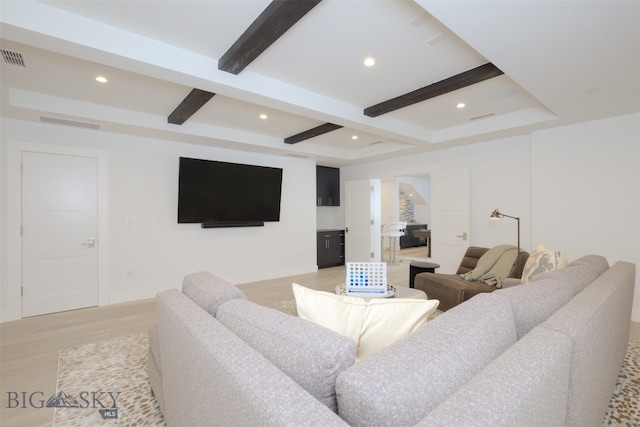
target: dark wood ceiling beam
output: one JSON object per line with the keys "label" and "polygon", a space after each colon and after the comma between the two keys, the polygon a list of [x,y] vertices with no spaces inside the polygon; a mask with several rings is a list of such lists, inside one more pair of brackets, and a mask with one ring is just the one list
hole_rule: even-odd
{"label": "dark wood ceiling beam", "polygon": [[288,144],[294,144],[326,133],[342,128],[343,126],[330,123],[326,123],[316,127],[298,134],[285,138],[284,142]]}
{"label": "dark wood ceiling beam", "polygon": [[172,113],[168,117],[168,123],[181,125],[198,110],[212,98],[216,94],[210,92],[194,88]]}
{"label": "dark wood ceiling beam", "polygon": [[237,75],[307,13],[322,0],[274,0],[268,6],[218,61],[218,69],[232,73]]}
{"label": "dark wood ceiling beam", "polygon": [[371,117],[376,117],[402,108],[411,105],[463,88],[503,74],[504,73],[492,63],[488,63],[440,81],[400,96],[369,107],[364,110],[365,115]]}

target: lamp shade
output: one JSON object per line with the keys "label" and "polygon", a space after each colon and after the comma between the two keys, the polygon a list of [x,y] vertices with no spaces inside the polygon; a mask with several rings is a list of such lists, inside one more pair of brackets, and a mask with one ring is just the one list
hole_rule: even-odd
{"label": "lamp shade", "polygon": [[517,251],[518,255],[520,252],[520,218],[518,217],[508,215],[501,213],[498,209],[494,209],[494,211],[490,214],[490,218],[493,219],[500,219],[505,217],[509,218],[514,219],[517,221]]}

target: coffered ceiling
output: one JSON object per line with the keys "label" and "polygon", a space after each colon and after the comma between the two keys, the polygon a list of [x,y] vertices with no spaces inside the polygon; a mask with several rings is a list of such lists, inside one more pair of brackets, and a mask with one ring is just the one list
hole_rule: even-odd
{"label": "coffered ceiling", "polygon": [[[106,131],[274,154],[307,157],[325,165],[340,166],[394,156],[401,156],[524,133],[534,130],[640,111],[640,1],[515,1],[339,0],[272,2],[265,0],[128,0],[124,1],[2,0],[0,7],[2,62],[2,116],[86,127],[96,132]],[[374,66],[364,66],[366,57],[375,59]],[[105,76],[108,83],[96,83],[96,76]],[[236,59],[229,52],[240,45]]]}

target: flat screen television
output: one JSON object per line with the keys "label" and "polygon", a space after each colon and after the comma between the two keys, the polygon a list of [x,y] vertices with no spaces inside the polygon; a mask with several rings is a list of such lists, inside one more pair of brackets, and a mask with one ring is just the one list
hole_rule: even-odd
{"label": "flat screen television", "polygon": [[178,223],[201,223],[203,227],[259,226],[267,222],[280,221],[280,211],[282,176],[283,170],[279,168],[180,157],[179,169]]}

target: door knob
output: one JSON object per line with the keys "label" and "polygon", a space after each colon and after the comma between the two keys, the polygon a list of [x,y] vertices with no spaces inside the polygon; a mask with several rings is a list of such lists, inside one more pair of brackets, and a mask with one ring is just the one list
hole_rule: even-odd
{"label": "door knob", "polygon": [[95,247],[95,238],[88,238],[87,242],[80,244],[90,247]]}
{"label": "door knob", "polygon": [[467,239],[467,232],[463,232],[461,235],[457,235],[456,237],[461,238],[461,239],[466,241]]}

